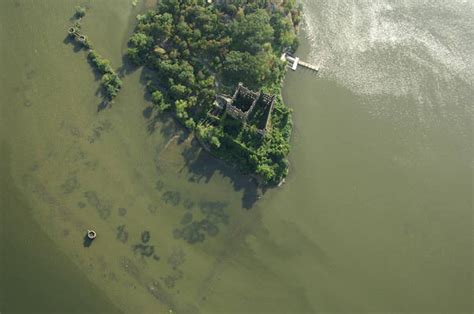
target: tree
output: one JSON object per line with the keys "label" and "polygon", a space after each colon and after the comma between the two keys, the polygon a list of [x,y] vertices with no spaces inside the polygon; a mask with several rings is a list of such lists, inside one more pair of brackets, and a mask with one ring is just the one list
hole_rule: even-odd
{"label": "tree", "polygon": [[265,43],[272,42],[274,33],[274,31],[270,23],[270,19],[268,14],[264,9],[259,9],[254,13],[246,15],[241,19],[234,22],[231,27],[232,36],[232,47],[236,50],[246,51],[252,53],[256,53],[262,50],[262,47]]}
{"label": "tree", "polygon": [[75,9],[75,17],[77,18],[81,18],[85,16],[86,14],[86,8],[81,6],[76,6]]}
{"label": "tree", "polygon": [[210,141],[209,139],[210,144],[216,148],[219,148],[221,145],[219,138],[215,136],[211,136]]}
{"label": "tree", "polygon": [[291,20],[283,15],[282,13],[276,13],[271,19],[271,24],[275,32],[275,42],[279,52],[288,47],[293,47],[295,43],[296,36],[293,30],[293,26]]}
{"label": "tree", "polygon": [[130,38],[129,43],[131,46],[137,48],[139,51],[147,49],[152,42],[152,39],[144,33],[134,33]]}
{"label": "tree", "polygon": [[141,64],[142,62],[139,50],[138,49],[134,47],[131,47],[127,49],[127,55],[131,62],[137,65]]}
{"label": "tree", "polygon": [[152,24],[153,33],[161,37],[165,40],[169,38],[171,36],[173,29],[173,16],[169,13],[163,13],[154,18],[155,21],[156,19],[156,23]]}
{"label": "tree", "polygon": [[175,84],[170,87],[170,92],[173,99],[180,99],[185,97],[187,93],[186,87],[180,84]]}
{"label": "tree", "polygon": [[122,85],[122,82],[116,73],[105,73],[102,77],[101,82],[105,92],[106,97],[110,100],[111,100],[116,97]]}
{"label": "tree", "polygon": [[194,130],[196,125],[193,119],[187,119],[185,122],[185,126],[190,130]]}
{"label": "tree", "polygon": [[164,99],[163,95],[159,90],[155,90],[151,95],[152,98],[152,102],[156,105],[161,106],[161,105],[164,101]]}
{"label": "tree", "polygon": [[187,107],[188,109],[188,104],[186,100],[184,100],[180,99],[175,102],[175,106],[176,114],[177,117],[182,120],[186,120],[188,118]]}
{"label": "tree", "polygon": [[275,172],[273,168],[270,165],[266,164],[259,164],[257,167],[256,172],[260,175],[261,175],[265,182],[271,182],[273,181],[275,176]]}
{"label": "tree", "polygon": [[162,111],[166,111],[171,108],[171,105],[167,102],[166,101],[162,93],[158,90],[155,90],[151,93],[152,103],[156,106]]}
{"label": "tree", "polygon": [[109,60],[103,58],[97,53],[93,50],[91,50],[88,55],[89,58],[93,64],[97,67],[98,71],[102,74],[108,73],[112,73],[114,72],[112,68]]}
{"label": "tree", "polygon": [[226,56],[223,67],[223,74],[225,78],[229,83],[234,84],[241,82],[250,87],[257,90],[261,88],[265,80],[273,70],[271,62],[272,56],[268,53],[262,52],[256,55],[253,55],[247,52],[231,51]]}

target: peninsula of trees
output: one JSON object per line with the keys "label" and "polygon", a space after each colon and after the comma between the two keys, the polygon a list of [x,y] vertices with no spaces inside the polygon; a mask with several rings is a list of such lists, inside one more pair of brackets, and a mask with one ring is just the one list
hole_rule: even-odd
{"label": "peninsula of trees", "polygon": [[292,126],[290,109],[284,105],[281,95],[281,83],[285,74],[285,62],[279,58],[284,51],[296,49],[297,43],[296,33],[301,17],[301,10],[294,0],[264,0],[260,1],[240,0],[231,1],[185,0],[161,0],[157,8],[137,17],[138,24],[129,41],[128,56],[133,63],[145,66],[153,72],[147,84],[154,105],[162,111],[170,112],[175,118],[194,134],[204,147],[214,155],[236,166],[243,172],[255,175],[265,184],[279,184],[288,173],[289,142]]}
{"label": "peninsula of trees", "polygon": [[88,59],[91,65],[98,73],[101,77],[101,91],[104,101],[103,106],[107,105],[116,97],[122,86],[122,82],[118,74],[112,68],[110,61],[100,56],[96,51],[92,43],[88,37],[81,32],[81,20],[86,14],[86,9],[83,7],[76,7],[74,17],[76,20],[73,26],[70,27],[68,31],[70,38],[82,48],[86,50]]}

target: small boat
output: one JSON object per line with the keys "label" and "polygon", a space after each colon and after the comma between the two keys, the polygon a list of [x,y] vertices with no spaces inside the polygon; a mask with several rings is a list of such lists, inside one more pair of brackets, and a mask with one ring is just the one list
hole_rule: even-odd
{"label": "small boat", "polygon": [[96,238],[97,234],[94,230],[89,230],[88,229],[87,234],[88,239],[92,240]]}

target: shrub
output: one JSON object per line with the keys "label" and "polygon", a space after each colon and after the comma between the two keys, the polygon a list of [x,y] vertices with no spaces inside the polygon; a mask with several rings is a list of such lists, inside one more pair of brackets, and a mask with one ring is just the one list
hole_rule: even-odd
{"label": "shrub", "polygon": [[86,14],[86,8],[81,6],[76,6],[75,9],[75,17],[77,18],[81,18],[85,16]]}

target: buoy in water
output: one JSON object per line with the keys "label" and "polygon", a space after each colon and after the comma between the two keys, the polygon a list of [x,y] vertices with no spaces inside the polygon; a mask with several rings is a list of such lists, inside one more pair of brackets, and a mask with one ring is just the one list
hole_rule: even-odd
{"label": "buoy in water", "polygon": [[91,240],[95,239],[97,235],[97,233],[93,230],[88,230],[87,233],[87,237]]}

